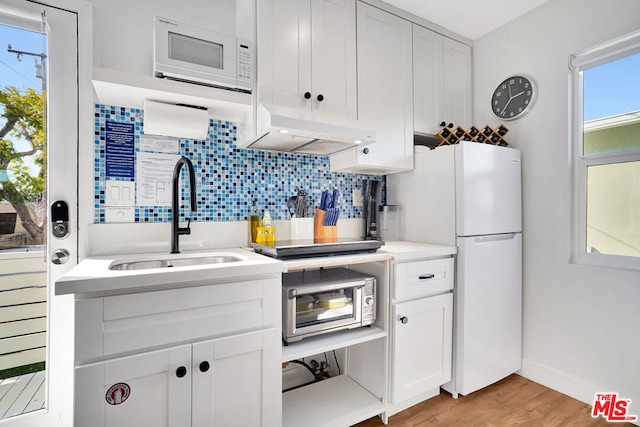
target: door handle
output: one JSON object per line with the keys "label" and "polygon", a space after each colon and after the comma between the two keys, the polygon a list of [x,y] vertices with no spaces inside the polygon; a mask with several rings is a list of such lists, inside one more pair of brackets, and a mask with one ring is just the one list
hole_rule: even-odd
{"label": "door handle", "polygon": [[506,233],[504,234],[492,235],[488,236],[476,237],[475,240],[476,243],[491,242],[495,241],[510,240],[514,239],[517,233]]}
{"label": "door handle", "polygon": [[435,277],[435,274],[430,273],[428,274],[423,274],[419,276],[420,281],[421,280],[425,280],[432,279]]}
{"label": "door handle", "polygon": [[70,258],[70,253],[65,249],[55,249],[51,256],[51,262],[56,265],[58,265],[65,264]]}

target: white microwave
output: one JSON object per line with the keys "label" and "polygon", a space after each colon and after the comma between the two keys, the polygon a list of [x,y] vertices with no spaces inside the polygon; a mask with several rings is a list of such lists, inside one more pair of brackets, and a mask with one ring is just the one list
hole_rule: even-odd
{"label": "white microwave", "polygon": [[164,18],[156,17],[154,28],[154,73],[156,77],[196,83],[251,93],[252,86],[254,63],[254,55],[252,42],[227,35]]}

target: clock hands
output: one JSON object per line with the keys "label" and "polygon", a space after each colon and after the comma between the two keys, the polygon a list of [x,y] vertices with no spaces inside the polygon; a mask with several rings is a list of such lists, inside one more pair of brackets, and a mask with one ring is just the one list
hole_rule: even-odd
{"label": "clock hands", "polygon": [[501,115],[505,116],[506,110],[511,101],[514,97],[510,97],[506,104],[505,105],[502,109]]}
{"label": "clock hands", "polygon": [[508,86],[509,92],[509,98],[507,102],[503,108],[502,109],[501,115],[505,115],[507,107],[513,99],[525,93],[526,92],[522,91],[514,95],[511,94],[511,86]]}
{"label": "clock hands", "polygon": [[502,81],[495,89],[491,98],[491,108],[494,115],[502,119],[507,120],[515,119],[527,113],[535,101],[537,93],[535,82],[529,78],[519,75],[514,75]]}

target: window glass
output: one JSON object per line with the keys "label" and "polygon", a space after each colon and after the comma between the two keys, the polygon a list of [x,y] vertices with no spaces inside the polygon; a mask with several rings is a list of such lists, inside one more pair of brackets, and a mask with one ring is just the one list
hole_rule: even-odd
{"label": "window glass", "polygon": [[631,162],[617,163],[589,166],[587,170],[587,252],[640,257],[640,160]]}
{"label": "window glass", "polygon": [[633,55],[597,66],[583,71],[583,109],[584,131],[584,155],[621,151],[633,149],[640,149],[640,79],[640,52]]}
{"label": "window glass", "polygon": [[640,79],[640,32],[636,32],[602,44],[570,56],[570,64],[573,69],[575,150],[575,181],[574,190],[576,194],[574,255],[578,262],[614,267],[640,269]]}

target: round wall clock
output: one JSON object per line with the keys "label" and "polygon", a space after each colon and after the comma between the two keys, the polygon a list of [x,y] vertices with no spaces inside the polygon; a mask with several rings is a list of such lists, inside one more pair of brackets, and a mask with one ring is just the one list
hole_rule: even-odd
{"label": "round wall clock", "polygon": [[508,78],[501,82],[494,91],[491,100],[491,109],[496,116],[503,120],[513,120],[522,117],[531,110],[536,99],[537,95],[537,89],[535,83],[531,78],[520,75],[516,75]]}

